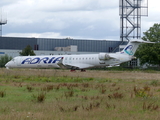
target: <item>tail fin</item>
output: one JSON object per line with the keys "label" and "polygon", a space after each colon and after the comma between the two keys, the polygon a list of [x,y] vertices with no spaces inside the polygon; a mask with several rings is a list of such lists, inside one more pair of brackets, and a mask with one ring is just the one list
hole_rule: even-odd
{"label": "tail fin", "polygon": [[132,56],[134,55],[137,49],[141,43],[153,43],[155,42],[146,41],[139,39],[135,40],[133,40],[129,41],[129,42],[125,48],[121,51],[121,54],[124,54]]}

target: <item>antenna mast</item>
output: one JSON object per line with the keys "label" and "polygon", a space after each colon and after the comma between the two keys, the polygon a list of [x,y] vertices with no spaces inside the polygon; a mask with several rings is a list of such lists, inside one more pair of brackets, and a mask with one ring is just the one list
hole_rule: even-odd
{"label": "antenna mast", "polygon": [[7,18],[3,19],[3,11],[1,9],[0,15],[1,13],[0,18],[1,16],[0,21],[0,37],[2,37],[2,25],[8,24],[7,23]]}
{"label": "antenna mast", "polygon": [[148,0],[119,0],[119,10],[120,8],[119,12],[121,13],[119,13],[121,21],[120,20],[121,26],[121,30],[120,37],[122,41],[127,40],[129,41],[131,37],[132,38],[134,39],[134,38],[138,39],[141,38],[141,16],[148,16]]}

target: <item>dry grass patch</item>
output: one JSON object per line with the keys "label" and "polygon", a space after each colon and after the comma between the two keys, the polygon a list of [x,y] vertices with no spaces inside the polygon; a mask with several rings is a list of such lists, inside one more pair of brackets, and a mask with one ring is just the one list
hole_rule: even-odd
{"label": "dry grass patch", "polygon": [[2,98],[6,96],[6,94],[5,90],[1,91],[0,92],[0,97]]}
{"label": "dry grass patch", "polygon": [[160,77],[159,72],[155,73],[135,72],[136,71],[131,72],[115,71],[117,72],[107,71],[89,71],[81,73],[79,71],[72,73],[67,70],[37,69],[31,69],[23,70],[12,69],[10,70],[0,69],[0,79],[1,89],[4,89],[7,94],[6,96],[2,98],[0,96],[0,113],[1,119],[13,120],[22,119],[36,119],[40,120],[47,119],[59,119],[90,120],[88,119],[97,120],[103,120],[107,119],[110,120],[117,119],[115,120],[124,119],[133,120],[140,119],[155,119],[159,118],[159,108],[160,104],[159,101],[160,87],[159,83]]}

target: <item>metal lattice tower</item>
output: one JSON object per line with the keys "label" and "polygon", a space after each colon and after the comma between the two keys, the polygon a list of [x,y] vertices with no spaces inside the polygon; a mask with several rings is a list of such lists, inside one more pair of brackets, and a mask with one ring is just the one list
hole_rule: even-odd
{"label": "metal lattice tower", "polygon": [[137,38],[135,39],[141,38],[141,17],[144,16],[148,16],[148,0],[119,0],[119,5],[120,11],[119,9],[120,14],[119,12],[120,17],[121,21],[120,19],[121,28],[120,33],[121,31],[120,36],[120,37],[122,41],[126,40],[130,40],[132,37],[132,39]]}
{"label": "metal lattice tower", "polygon": [[7,23],[7,19],[3,19],[2,15],[2,11],[0,14],[1,14],[0,23],[0,37],[2,37],[2,25],[8,24]]}

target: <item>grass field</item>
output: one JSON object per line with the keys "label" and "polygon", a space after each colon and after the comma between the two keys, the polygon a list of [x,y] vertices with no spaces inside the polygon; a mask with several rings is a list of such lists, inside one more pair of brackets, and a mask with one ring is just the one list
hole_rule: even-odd
{"label": "grass field", "polygon": [[8,70],[4,69],[0,69],[0,120],[159,120],[160,118],[160,72],[152,71],[103,71],[89,70],[86,72],[75,71],[77,72],[71,72],[68,70],[39,69],[12,69]]}

